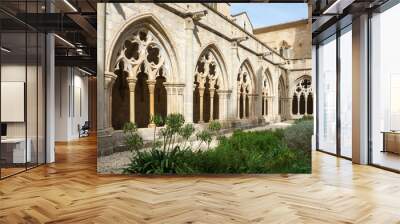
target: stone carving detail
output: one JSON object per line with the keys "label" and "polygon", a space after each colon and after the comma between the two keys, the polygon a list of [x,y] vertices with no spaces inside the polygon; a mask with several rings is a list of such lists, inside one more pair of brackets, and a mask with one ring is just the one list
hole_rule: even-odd
{"label": "stone carving detail", "polygon": [[[199,95],[199,123],[204,123],[204,106],[209,106],[210,110],[209,120],[214,120],[214,109],[218,109],[214,107],[214,99],[216,92],[215,90],[220,88],[219,87],[221,75],[221,69],[213,52],[209,49],[207,49],[198,60],[195,72],[195,88],[197,84]],[[209,101],[205,100],[204,96],[207,91],[209,94]],[[205,85],[208,84],[208,86]]]}
{"label": "stone carving detail", "polygon": [[134,32],[133,32],[131,36],[123,42],[120,50],[114,65],[114,70],[121,69],[129,73],[129,77],[133,79],[137,79],[137,74],[142,71],[148,75],[148,80],[155,80],[157,76],[161,76],[168,77],[168,73],[170,72],[170,63],[166,60],[167,56],[165,51],[162,45],[155,35],[149,30],[145,28],[141,28]]}
{"label": "stone carving detail", "polygon": [[238,79],[238,87],[239,93],[242,88],[243,92],[244,93],[251,93],[252,89],[251,80],[248,72],[247,69],[246,69],[242,67],[239,72]]}
{"label": "stone carving detail", "polygon": [[212,52],[208,50],[201,56],[197,64],[195,75],[197,84],[198,83],[198,88],[205,88],[205,85],[208,80],[210,89],[215,89],[219,82],[221,72],[217,62],[216,58]]}
{"label": "stone carving detail", "polygon": [[[292,105],[297,106],[297,108],[292,109],[292,113],[298,115],[302,114],[306,114],[306,115],[311,113],[313,112],[308,110],[311,109],[312,111],[312,108],[308,108],[308,99],[312,99],[312,89],[311,80],[307,78],[302,78],[296,85],[293,95],[293,101]],[[304,108],[304,111],[301,111],[301,108]],[[300,99],[302,99],[303,97],[304,101]]]}
{"label": "stone carving detail", "polygon": [[311,80],[307,79],[303,78],[305,79],[303,79],[297,83],[295,90],[295,94],[298,96],[302,95],[303,93],[306,97],[307,96],[311,93],[312,93]]}
{"label": "stone carving detail", "polygon": [[[250,77],[250,73],[244,63],[240,68],[237,80],[237,112],[237,117],[238,119],[245,118],[249,117],[251,112],[253,111],[252,107],[253,95],[252,82]],[[239,101],[242,96],[242,102]],[[248,106],[247,104],[248,101]]]}

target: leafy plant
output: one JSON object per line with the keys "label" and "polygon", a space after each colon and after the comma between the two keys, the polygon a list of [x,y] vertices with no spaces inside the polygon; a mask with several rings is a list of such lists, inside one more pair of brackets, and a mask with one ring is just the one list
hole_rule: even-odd
{"label": "leafy plant", "polygon": [[305,152],[311,152],[311,139],[313,132],[313,121],[311,120],[305,120],[300,122],[299,122],[285,129],[284,130],[284,140],[289,148],[301,150]]}
{"label": "leafy plant", "polygon": [[205,143],[207,145],[207,149],[209,149],[210,144],[212,141],[212,133],[208,130],[202,130],[196,134],[197,139],[199,143],[198,144],[197,150],[200,150],[203,143]]}
{"label": "leafy plant", "polygon": [[[211,173],[306,173],[311,171],[311,155],[310,151],[313,122],[308,118],[300,121],[285,129],[250,132],[236,131],[230,137],[222,136],[221,131],[221,124],[216,121],[210,122],[207,128],[196,133],[195,127],[191,124],[186,124],[182,114],[170,114],[163,120],[155,117],[153,121],[158,128],[161,124],[166,124],[158,132],[159,138],[154,137],[153,147],[148,150],[138,150],[143,143],[134,124],[126,124],[124,131],[131,138],[130,148],[135,149],[136,153],[131,160],[131,164],[123,171],[127,173],[158,174],[186,174]],[[211,142],[215,139],[219,139],[218,146],[210,148]],[[200,150],[205,143],[207,150]],[[197,140],[197,148],[193,145]]]}
{"label": "leafy plant", "polygon": [[187,142],[188,142],[190,138],[193,134],[195,131],[195,129],[193,125],[191,124],[185,124],[179,131],[179,135],[181,136],[184,141],[183,146],[182,144],[182,149],[186,149]]}
{"label": "leafy plant", "polygon": [[138,130],[136,124],[129,122],[124,124],[123,131],[125,135],[125,143],[130,151],[136,151],[140,150],[143,146],[143,141],[142,137],[138,134]]}
{"label": "leafy plant", "polygon": [[[235,131],[231,137],[221,138],[218,146],[212,149],[195,151],[189,146],[182,149],[178,144],[171,150],[154,149],[146,151],[139,152],[125,172],[130,173],[155,174],[185,174],[208,173],[279,173],[283,172],[290,173],[301,173],[310,172],[311,168],[311,155],[300,150],[289,148],[284,141],[283,130],[268,131],[249,132]],[[209,127],[208,129],[199,132],[195,135],[203,144],[209,142],[213,138]],[[194,127],[185,125],[179,133],[185,133],[184,128],[189,133],[185,135],[188,140],[194,131]]]}
{"label": "leafy plant", "polygon": [[155,115],[151,117],[150,122],[155,124],[154,128],[153,137],[153,148],[154,148],[158,147],[159,143],[160,142],[156,140],[156,137],[157,127],[161,126],[165,123],[164,122],[163,118],[159,115]]}
{"label": "leafy plant", "polygon": [[179,114],[171,114],[166,117],[165,122],[165,126],[164,128],[160,130],[160,135],[162,138],[162,146],[164,151],[169,150],[171,150],[174,146],[177,138],[185,121],[183,115]]}

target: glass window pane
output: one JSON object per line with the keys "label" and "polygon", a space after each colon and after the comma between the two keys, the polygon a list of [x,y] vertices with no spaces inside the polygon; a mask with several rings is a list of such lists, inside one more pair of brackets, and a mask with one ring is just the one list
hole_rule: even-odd
{"label": "glass window pane", "polygon": [[340,109],[341,131],[341,155],[350,158],[352,157],[352,37],[351,26],[342,32],[340,39],[340,98]]}
{"label": "glass window pane", "polygon": [[[371,119],[372,123],[371,127],[372,139],[372,163],[393,169],[400,170],[400,105],[399,101],[400,89],[400,69],[398,57],[398,52],[400,52],[400,45],[398,41],[400,38],[400,32],[392,27],[397,27],[400,20],[400,4],[399,4],[380,14],[374,15],[371,21],[372,29],[372,66],[371,89]],[[388,132],[385,136],[382,132]]]}
{"label": "glass window pane", "polygon": [[38,153],[37,155],[38,145],[37,136],[38,128],[37,130],[38,124],[37,101],[38,95],[37,97],[38,69],[37,65],[38,61],[38,54],[37,50],[38,41],[38,37],[36,32],[28,32],[27,35],[27,47],[28,51],[27,72],[27,79],[26,84],[27,92],[26,97],[27,109],[27,133],[28,151],[30,150],[28,162],[27,164],[28,168],[33,167],[37,165],[37,161]]}
{"label": "glass window pane", "polygon": [[[1,145],[2,177],[8,176],[25,170],[26,161],[30,162],[30,148],[26,141],[25,99],[27,67],[26,64],[26,32],[19,32],[17,33],[1,33],[1,44],[3,48],[8,50],[6,51],[2,50],[1,65],[1,119],[3,132],[2,135]],[[28,146],[28,151],[26,150]]]}
{"label": "glass window pane", "polygon": [[318,49],[318,97],[318,118],[319,116],[318,129],[318,145],[320,150],[326,151],[332,153],[336,153],[336,42],[335,35],[328,40],[320,45]]}
{"label": "glass window pane", "polygon": [[37,79],[38,85],[38,106],[37,104],[38,110],[38,164],[42,164],[45,163],[45,58],[46,60],[45,43],[46,45],[45,35],[39,32],[38,53],[38,75]]}

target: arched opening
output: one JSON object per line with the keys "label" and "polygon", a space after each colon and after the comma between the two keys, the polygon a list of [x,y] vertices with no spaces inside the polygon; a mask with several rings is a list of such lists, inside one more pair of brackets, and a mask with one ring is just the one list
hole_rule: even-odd
{"label": "arched opening", "polygon": [[261,105],[262,110],[260,111],[262,111],[262,115],[263,115],[267,114],[264,112],[266,112],[264,106],[265,108],[264,100],[265,102],[265,96],[262,96],[262,100]]}
{"label": "arched opening", "polygon": [[312,93],[309,93],[308,97],[307,98],[307,114],[313,114],[313,97]]}
{"label": "arched opening", "polygon": [[244,113],[243,111],[244,107],[243,100],[244,96],[243,91],[244,91],[242,87],[240,90],[239,97],[239,106],[240,110],[239,108],[240,113],[239,118],[242,118],[240,119],[244,118]]}
{"label": "arched opening", "polygon": [[278,108],[278,112],[282,119],[284,118],[281,116],[285,114],[283,114],[284,106],[284,100],[286,96],[285,91],[286,93],[286,89],[283,77],[281,75],[279,79],[278,90],[278,101],[279,99]]}
{"label": "arched opening", "polygon": [[240,67],[238,76],[237,77],[237,101],[238,99],[237,106],[238,104],[237,113],[237,118],[239,119],[243,119],[248,118],[254,114],[252,112],[254,104],[253,100],[254,100],[253,90],[252,75],[253,73],[248,61],[246,60]]}
{"label": "arched opening", "polygon": [[128,74],[128,73],[120,69],[119,69],[114,72],[117,76],[117,77],[114,84],[112,92],[112,106],[111,104],[112,112],[112,127],[117,130],[122,129],[124,124],[129,121],[129,87],[126,78]]}
{"label": "arched opening", "polygon": [[155,114],[164,118],[167,116],[167,103],[168,105],[167,98],[167,92],[165,87],[164,84],[166,82],[166,78],[162,76],[158,76],[156,79],[155,92]]}
{"label": "arched opening", "polygon": [[[117,76],[120,71],[124,75],[119,75],[114,85],[112,99],[112,121],[114,129],[122,129],[125,122],[132,122],[136,124],[138,128],[153,127],[151,117],[157,115],[166,117],[168,112],[167,91],[164,84],[170,76],[172,69],[170,58],[170,54],[167,53],[168,45],[160,32],[147,22],[141,24],[137,24],[119,37],[122,41],[113,58],[114,72]],[[124,89],[122,99],[121,90],[117,90],[119,85],[123,85]]]}
{"label": "arched opening", "polygon": [[[305,76],[303,76],[297,80],[297,82],[296,86],[294,90],[294,95],[298,96],[297,101],[298,105],[298,109],[296,111],[298,113],[295,113],[295,109],[294,104],[293,107],[293,111],[292,109],[293,114],[301,115],[308,114],[313,114],[313,98],[312,94],[311,81],[309,77]],[[293,100],[294,102],[294,97]]]}
{"label": "arched opening", "polygon": [[199,123],[200,115],[200,98],[198,85],[195,85],[195,86],[193,94],[193,122],[195,123]]}
{"label": "arched opening", "polygon": [[298,98],[296,94],[293,95],[292,106],[292,114],[298,114],[298,105],[299,101],[298,103]]}
{"label": "arched opening", "polygon": [[149,107],[150,109],[149,93],[149,89],[147,84],[148,76],[144,72],[140,72],[137,76],[137,79],[135,87],[135,122],[138,128],[144,128],[148,127],[150,119],[150,114]]}
{"label": "arched opening", "polygon": [[245,107],[245,117],[249,117],[249,106],[250,106],[248,94],[246,94],[245,97],[246,97],[245,102],[246,106]]}
{"label": "arched opening", "polygon": [[210,111],[211,107],[210,102],[211,102],[210,97],[210,89],[209,80],[208,77],[205,85],[204,94],[203,102],[204,104],[203,106],[204,122],[209,122],[211,116],[210,115]]}
{"label": "arched opening", "polygon": [[305,107],[306,109],[305,104],[305,97],[303,93],[300,95],[300,101],[299,99],[300,107],[300,114],[303,115],[305,114]]}
{"label": "arched opening", "polygon": [[217,92],[218,87],[217,87],[214,93],[214,99],[213,104],[214,102],[213,109],[214,107],[213,114],[213,118],[214,120],[218,120],[219,118],[219,99],[218,90]]}
{"label": "arched opening", "polygon": [[215,53],[210,49],[206,49],[199,59],[197,63],[195,73],[195,77],[193,93],[193,119],[195,123],[208,122],[212,120],[219,119],[219,100],[218,91],[220,87],[219,82],[221,82],[221,77],[222,69]]}
{"label": "arched opening", "polygon": [[263,116],[267,116],[268,114],[268,98],[272,88],[271,77],[269,70],[270,69],[266,69],[263,76],[262,87],[262,100],[261,104],[262,110],[262,114]]}

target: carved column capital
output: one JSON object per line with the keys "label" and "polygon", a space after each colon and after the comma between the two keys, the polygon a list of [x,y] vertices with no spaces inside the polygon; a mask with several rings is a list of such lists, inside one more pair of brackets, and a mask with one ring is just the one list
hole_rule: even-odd
{"label": "carved column capital", "polygon": [[146,82],[148,85],[149,91],[150,93],[154,93],[154,90],[156,82],[155,80],[147,80]]}
{"label": "carved column capital", "polygon": [[135,78],[131,77],[127,77],[127,80],[130,92],[134,92],[136,83],[137,80]]}

